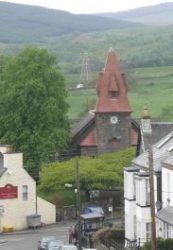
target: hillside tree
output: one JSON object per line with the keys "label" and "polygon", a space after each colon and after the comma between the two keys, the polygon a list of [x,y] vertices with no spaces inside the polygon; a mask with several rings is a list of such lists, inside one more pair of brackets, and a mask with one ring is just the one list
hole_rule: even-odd
{"label": "hillside tree", "polygon": [[[108,189],[112,188],[113,189],[118,186],[123,186],[123,169],[131,164],[132,159],[135,157],[135,148],[131,147],[116,152],[108,153],[101,155],[97,158],[83,157],[85,156],[80,157],[79,161],[80,171],[80,183],[81,189],[86,191],[91,190]],[[72,158],[72,159],[61,162],[56,162],[48,164],[44,164],[42,168],[40,183],[38,189],[40,193],[44,193],[50,194],[59,192],[61,190],[65,189],[65,184],[68,183],[72,184],[74,187],[76,184],[76,159]]]}
{"label": "hillside tree", "polygon": [[58,67],[55,57],[46,50],[40,48],[28,47],[15,57],[8,60],[5,66],[2,70],[0,85],[0,142],[3,143],[10,144],[15,151],[19,151],[24,153],[24,163],[29,172],[35,177],[38,173],[43,162],[49,162],[54,159],[55,153],[59,153],[66,149],[69,139],[69,122],[67,114],[68,110],[68,105],[66,101],[67,93],[65,86],[65,80]]}

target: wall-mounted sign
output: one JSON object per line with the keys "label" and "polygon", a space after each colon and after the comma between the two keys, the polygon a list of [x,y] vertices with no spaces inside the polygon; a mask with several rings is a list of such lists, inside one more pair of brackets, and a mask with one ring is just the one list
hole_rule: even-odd
{"label": "wall-mounted sign", "polygon": [[10,185],[12,184],[8,184],[3,187],[0,187],[0,199],[8,199],[17,198],[18,196],[18,187],[16,186]]}

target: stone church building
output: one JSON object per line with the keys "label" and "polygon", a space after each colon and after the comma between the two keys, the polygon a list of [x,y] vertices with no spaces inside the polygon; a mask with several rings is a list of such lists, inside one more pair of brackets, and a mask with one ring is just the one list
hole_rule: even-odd
{"label": "stone church building", "polygon": [[132,110],[129,103],[127,94],[128,90],[127,85],[124,74],[121,71],[117,61],[116,55],[113,49],[110,49],[108,53],[105,65],[103,72],[99,74],[96,85],[97,95],[97,99],[94,110],[89,111],[78,123],[73,126],[72,132],[71,151],[73,155],[75,154],[91,156],[95,156],[102,153],[110,152],[120,150],[127,147],[132,145],[137,146],[138,130],[139,130],[137,124],[131,118],[131,114]]}

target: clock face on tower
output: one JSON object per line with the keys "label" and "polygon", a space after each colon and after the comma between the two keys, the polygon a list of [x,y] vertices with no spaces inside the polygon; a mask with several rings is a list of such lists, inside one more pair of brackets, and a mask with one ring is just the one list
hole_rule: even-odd
{"label": "clock face on tower", "polygon": [[110,123],[113,124],[114,124],[118,123],[118,117],[116,116],[111,116],[110,119]]}

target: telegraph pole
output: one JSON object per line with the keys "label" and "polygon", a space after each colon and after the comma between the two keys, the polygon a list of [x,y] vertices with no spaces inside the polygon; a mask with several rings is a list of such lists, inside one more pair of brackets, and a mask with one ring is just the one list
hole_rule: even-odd
{"label": "telegraph pole", "polygon": [[76,156],[76,185],[77,191],[76,189],[77,193],[77,211],[78,227],[78,236],[79,250],[83,249],[82,248],[81,243],[81,222],[80,213],[81,207],[80,192],[80,169],[78,156]]}
{"label": "telegraph pole", "polygon": [[150,180],[150,200],[151,216],[151,248],[152,246],[151,250],[157,250],[156,239],[156,232],[155,215],[155,207],[154,190],[154,178],[153,161],[153,153],[152,146],[150,146],[149,149],[149,174]]}
{"label": "telegraph pole", "polygon": [[89,57],[87,52],[85,52],[84,54],[83,52],[82,61],[81,70],[79,84],[82,84],[86,86],[89,82]]}

